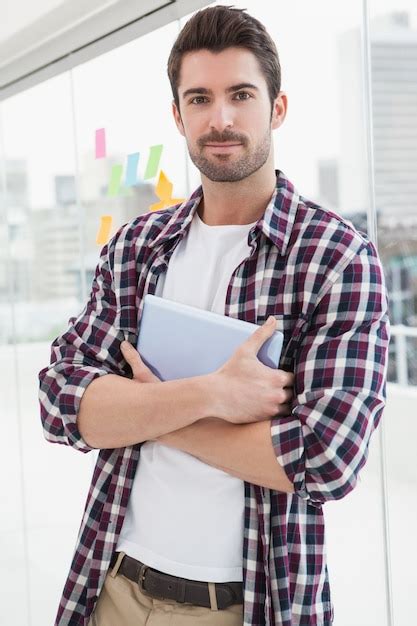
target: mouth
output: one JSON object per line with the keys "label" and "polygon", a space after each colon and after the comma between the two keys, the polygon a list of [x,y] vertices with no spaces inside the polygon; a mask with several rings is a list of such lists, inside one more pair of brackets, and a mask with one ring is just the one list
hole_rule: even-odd
{"label": "mouth", "polygon": [[227,152],[232,150],[242,145],[241,143],[224,143],[220,144],[206,144],[204,145],[208,148],[214,149],[219,152]]}

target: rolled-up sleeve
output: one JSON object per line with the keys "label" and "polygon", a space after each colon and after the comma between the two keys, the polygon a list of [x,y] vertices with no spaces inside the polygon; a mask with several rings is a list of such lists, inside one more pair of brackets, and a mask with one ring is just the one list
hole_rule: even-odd
{"label": "rolled-up sleeve", "polygon": [[388,314],[388,301],[383,270],[373,243],[368,241],[331,285],[314,310],[296,352],[294,364],[294,386],[295,394],[291,416],[273,419],[271,423],[272,442],[278,461],[294,486],[295,494],[318,508],[327,501],[343,498],[356,486],[359,472],[366,462],[370,437],[379,423],[386,402],[386,377],[390,326]]}
{"label": "rolled-up sleeve", "polygon": [[117,304],[110,263],[117,233],[102,250],[93,281],[89,300],[79,315],[69,319],[67,330],[52,342],[50,364],[39,372],[39,402],[44,435],[48,441],[71,446],[85,454],[93,449],[82,437],[77,426],[77,418],[82,397],[88,385],[96,378],[110,373],[122,375],[126,375],[121,367],[122,361],[120,350],[120,342],[125,338],[115,324],[117,317]]}

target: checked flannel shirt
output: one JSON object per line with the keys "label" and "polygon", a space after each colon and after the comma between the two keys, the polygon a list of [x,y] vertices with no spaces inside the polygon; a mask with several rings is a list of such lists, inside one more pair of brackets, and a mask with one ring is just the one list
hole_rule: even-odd
{"label": "checked flannel shirt", "polygon": [[[261,325],[270,314],[279,320],[284,339],[280,368],[295,373],[294,394],[291,417],[271,419],[271,436],[278,463],[283,466],[296,491],[290,494],[264,488],[245,482],[245,510],[243,552],[244,626],[329,626],[333,618],[324,536],[323,503],[344,497],[355,488],[360,470],[367,461],[369,440],[381,418],[386,398],[386,363],[390,333],[388,304],[382,267],[373,243],[350,222],[299,195],[282,171],[277,170],[276,190],[263,215],[248,233],[249,255],[233,272],[227,291],[224,314]],[[141,215],[121,227],[101,251],[88,302],[78,316],[70,318],[67,329],[51,343],[51,364],[39,372],[41,417],[46,440],[87,453],[92,449],[80,435],[76,420],[84,390],[97,377],[109,374],[132,376],[119,348],[124,338],[136,346],[144,295],[155,292],[159,274],[166,270],[170,255],[187,231],[203,191],[200,186],[184,204]],[[141,443],[125,448],[100,450],[88,495],[71,566],[56,616],[56,625],[86,626],[102,587],[123,522],[140,454]]]}

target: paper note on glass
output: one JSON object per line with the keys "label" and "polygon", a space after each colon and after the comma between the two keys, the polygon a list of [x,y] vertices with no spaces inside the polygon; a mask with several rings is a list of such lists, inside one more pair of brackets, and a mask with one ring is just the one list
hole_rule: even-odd
{"label": "paper note on glass", "polygon": [[137,176],[137,171],[140,153],[133,153],[128,155],[125,183],[125,187],[132,187],[138,183]]}
{"label": "paper note on glass", "polygon": [[109,239],[109,236],[112,224],[112,216],[101,216],[100,221],[100,225],[96,240],[96,244],[106,244]]}
{"label": "paper note on glass", "polygon": [[158,169],[162,151],[164,145],[156,145],[151,147],[147,164],[144,176],[145,180],[156,176]]}
{"label": "paper note on glass", "polygon": [[106,143],[105,128],[100,128],[95,131],[95,159],[106,158]]}
{"label": "paper note on glass", "polygon": [[112,166],[110,183],[109,183],[107,195],[110,196],[115,196],[119,194],[120,188],[123,168],[121,164],[117,164]]}
{"label": "paper note on glass", "polygon": [[150,206],[150,211],[154,211],[159,210],[172,205],[180,203],[184,201],[184,199],[177,199],[172,197],[173,185],[166,176],[162,170],[161,170],[158,182],[155,189],[156,194],[160,200],[160,202],[155,203]]}

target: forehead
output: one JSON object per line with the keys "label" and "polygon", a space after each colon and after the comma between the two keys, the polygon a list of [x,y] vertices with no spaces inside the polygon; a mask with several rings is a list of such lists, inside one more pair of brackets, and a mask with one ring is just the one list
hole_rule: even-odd
{"label": "forehead", "polygon": [[202,87],[213,90],[222,90],[234,84],[249,82],[261,89],[267,89],[266,81],[262,72],[257,58],[250,50],[242,48],[232,47],[217,53],[204,49],[185,53],[182,59],[179,83],[179,93],[193,87]]}

